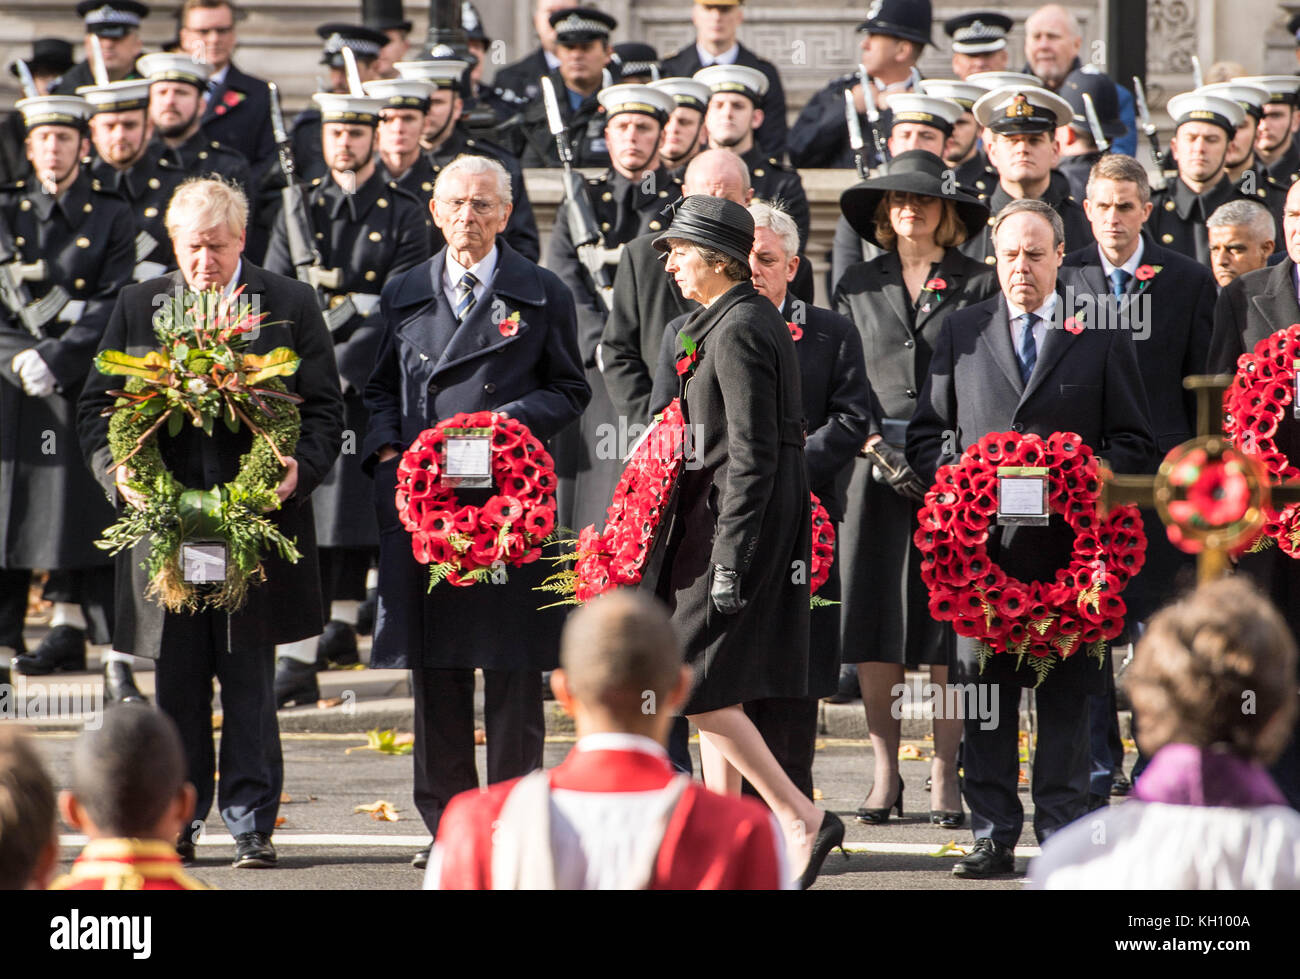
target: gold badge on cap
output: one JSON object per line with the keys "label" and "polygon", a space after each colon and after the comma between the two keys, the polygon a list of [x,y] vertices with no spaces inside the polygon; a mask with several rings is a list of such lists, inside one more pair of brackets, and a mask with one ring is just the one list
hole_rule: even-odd
{"label": "gold badge on cap", "polygon": [[1005,113],[1005,117],[1018,119],[1023,118],[1029,118],[1033,116],[1033,108],[1030,104],[1026,96],[1022,93],[1018,93],[1014,97],[1012,101],[1007,107]]}

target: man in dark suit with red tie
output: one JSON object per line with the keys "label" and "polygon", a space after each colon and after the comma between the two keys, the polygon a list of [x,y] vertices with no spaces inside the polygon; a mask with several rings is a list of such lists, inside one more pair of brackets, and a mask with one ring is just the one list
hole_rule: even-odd
{"label": "man in dark suit with red tie", "polygon": [[[1064,255],[1064,226],[1057,212],[1044,201],[1025,199],[1009,203],[996,218],[993,233],[1001,295],[949,315],[941,330],[918,405],[908,427],[906,453],[909,465],[929,484],[940,465],[956,462],[962,452],[988,433],[1010,431],[1047,437],[1056,432],[1074,432],[1117,472],[1146,472],[1156,451],[1133,339],[1128,331],[1091,328],[1066,331],[1062,324],[1077,315],[1056,277]],[[995,653],[981,671],[975,640],[958,636],[950,682],[989,685],[992,717],[965,717],[964,795],[971,812],[975,849],[952,870],[956,876],[981,879],[1014,871],[1014,848],[1023,830],[1023,806],[1017,794],[1020,687],[1035,686],[1036,674],[1014,656]],[[1102,691],[1100,670],[1086,655],[1075,655],[1057,664],[1036,689],[1038,739],[1033,768],[1034,830],[1039,841],[1086,812],[1089,779],[1088,694]],[[1049,580],[1068,560],[1074,535],[1057,514],[1047,526],[1009,526],[990,529],[989,556],[1020,581]]]}
{"label": "man in dark suit with red tie", "polygon": [[[550,571],[543,561],[509,569],[507,582],[456,587],[443,583],[429,590],[429,569],[414,560],[410,535],[399,519],[394,500],[399,457],[421,432],[459,412],[492,411],[519,420],[544,442],[579,417],[591,397],[579,353],[573,296],[556,275],[521,257],[502,237],[511,209],[510,178],[498,160],[467,154],[442,169],[434,186],[433,216],[448,243],[437,255],[387,282],[381,294],[380,313],[386,329],[364,397],[370,423],[361,452],[362,468],[373,475],[380,544],[378,606],[371,667],[411,668],[415,705],[414,800],[431,834],[436,836],[443,812],[454,794],[479,787],[474,744],[474,669],[484,669],[489,783],[523,776],[541,765],[544,734],[541,672],[557,666],[560,610],[538,611],[546,603],[534,589]],[[416,854],[415,867],[426,866],[428,848]],[[506,318],[514,319],[514,329],[500,329]]]}

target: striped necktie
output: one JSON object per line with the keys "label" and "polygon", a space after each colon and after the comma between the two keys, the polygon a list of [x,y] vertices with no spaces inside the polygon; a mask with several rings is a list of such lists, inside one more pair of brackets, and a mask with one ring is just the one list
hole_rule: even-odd
{"label": "striped necktie", "polygon": [[1024,325],[1018,352],[1018,357],[1022,382],[1026,385],[1036,365],[1037,353],[1036,341],[1033,333],[1033,328],[1039,318],[1036,313],[1025,313],[1021,318]]}
{"label": "striped necktie", "polygon": [[478,283],[477,279],[471,272],[466,271],[458,283],[456,294],[455,315],[459,323],[463,321],[475,305],[476,301],[473,289]]}

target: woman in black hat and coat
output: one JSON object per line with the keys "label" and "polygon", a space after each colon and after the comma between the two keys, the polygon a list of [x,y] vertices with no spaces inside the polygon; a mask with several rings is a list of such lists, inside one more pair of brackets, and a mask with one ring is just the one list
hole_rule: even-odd
{"label": "woman in black hat and coat", "polygon": [[741,707],[746,701],[807,695],[809,627],[810,510],[805,464],[799,363],[787,324],[775,306],[752,288],[748,261],[754,237],[754,220],[741,204],[699,194],[682,202],[669,229],[654,241],[683,295],[702,306],[684,323],[678,368],[682,413],[691,436],[688,459],[666,530],[666,550],[655,588],[669,606],[688,660],[696,670],[696,684],[685,711],[700,731],[701,760],[706,785],[718,791],[738,792],[743,774],[776,815],[786,839],[790,865],[807,887],[831,848],[843,841],[844,824],[832,813],[822,813],[788,778]]}
{"label": "woman in black hat and coat", "polygon": [[[902,721],[891,711],[907,669],[929,664],[931,681],[942,685],[947,679],[949,632],[928,613],[928,593],[919,576],[919,555],[911,541],[925,489],[907,465],[903,452],[905,429],[928,371],[934,341],[947,314],[987,298],[998,290],[996,278],[986,266],[962,254],[957,247],[981,231],[990,213],[981,202],[955,190],[938,155],[914,149],[892,159],[886,174],[847,189],[841,197],[841,211],[859,235],[886,250],[882,256],[850,266],[838,283],[832,306],[853,320],[861,335],[869,381],[876,397],[877,427],[854,466],[839,541],[843,589],[842,644],[844,663],[856,662],[874,755],[874,784],[857,816],[861,823],[886,823],[893,808],[902,815],[903,784],[897,764]],[[951,829],[963,823],[956,760],[962,729],[961,719],[935,717],[930,820]]]}

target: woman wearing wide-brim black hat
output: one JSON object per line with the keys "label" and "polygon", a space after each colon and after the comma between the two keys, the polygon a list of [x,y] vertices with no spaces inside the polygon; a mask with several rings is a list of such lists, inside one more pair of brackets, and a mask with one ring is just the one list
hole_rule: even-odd
{"label": "woman wearing wide-brim black hat", "polygon": [[696,684],[684,711],[701,731],[701,759],[706,786],[719,791],[738,792],[742,774],[766,801],[783,829],[790,865],[805,886],[815,877],[828,851],[843,840],[844,826],[834,814],[821,812],[789,779],[742,708],[745,701],[808,695],[810,526],[809,490],[804,460],[799,363],[790,332],[778,309],[751,286],[749,263],[755,224],[746,207],[720,198],[696,195],[680,203],[670,227],[654,241],[684,296],[701,304],[682,327],[677,367],[681,405],[694,453],[681,477],[670,521],[666,520],[666,549],[657,579],[645,583],[668,603],[688,660],[696,670]]}
{"label": "woman wearing wide-brim black hat", "polygon": [[[853,320],[862,338],[869,381],[880,407],[879,431],[868,440],[868,457],[855,461],[839,538],[842,591],[842,662],[856,663],[874,754],[874,783],[857,815],[860,822],[887,823],[894,808],[902,815],[903,784],[897,767],[901,722],[891,710],[906,669],[929,665],[932,682],[946,681],[949,631],[929,615],[927,591],[919,577],[919,556],[912,543],[918,506],[925,489],[908,467],[903,452],[905,429],[928,371],[933,344],[947,314],[990,297],[999,287],[989,268],[961,253],[957,247],[983,230],[990,213],[982,202],[956,190],[954,172],[932,153],[916,149],[894,157],[885,174],[847,189],[841,197],[842,212],[857,232],[886,250],[877,258],[848,267],[837,286],[832,307]],[[957,718],[934,719],[935,753],[931,769],[931,820],[952,829],[964,821],[955,761],[963,723]]]}

